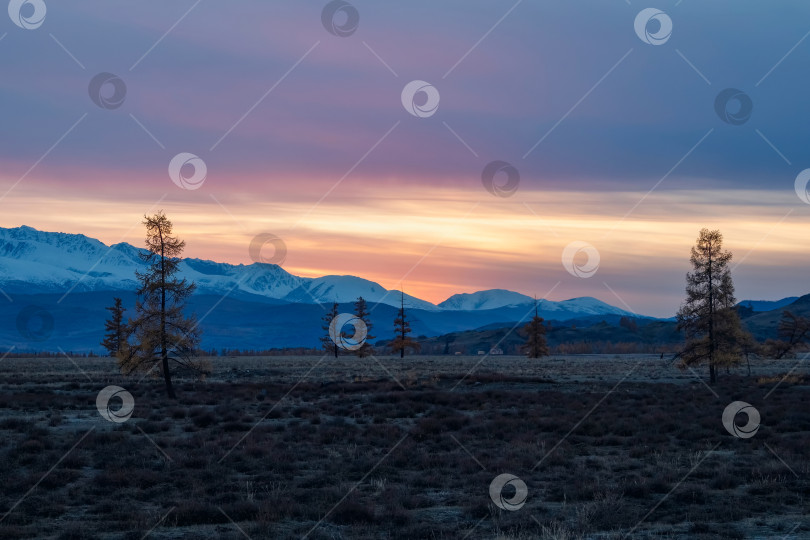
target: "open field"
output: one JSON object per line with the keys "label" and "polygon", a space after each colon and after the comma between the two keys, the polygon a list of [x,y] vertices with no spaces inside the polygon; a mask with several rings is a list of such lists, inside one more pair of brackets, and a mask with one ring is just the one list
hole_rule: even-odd
{"label": "open field", "polygon": [[[315,357],[211,358],[215,370],[205,381],[177,380],[178,401],[166,400],[162,381],[120,376],[109,358],[0,360],[0,538],[106,539],[249,538],[558,538],[810,538],[807,498],[810,494],[810,392],[806,368],[795,360],[753,361],[751,378],[744,367],[721,374],[717,387],[705,386],[705,369],[684,372],[656,356],[603,355],[528,360],[520,357],[319,358]],[[724,407],[737,400],[750,403],[761,413],[761,429],[751,438],[734,438],[721,424]],[[489,496],[490,482],[501,473],[513,473],[528,486],[525,506],[515,511],[501,510]],[[103,419],[95,405],[100,389],[118,384],[134,396],[134,413],[121,424]]]}

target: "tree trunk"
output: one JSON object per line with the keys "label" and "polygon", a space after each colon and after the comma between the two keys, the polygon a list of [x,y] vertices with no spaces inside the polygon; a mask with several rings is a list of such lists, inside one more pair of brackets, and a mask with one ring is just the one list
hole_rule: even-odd
{"label": "tree trunk", "polygon": [[161,246],[161,325],[160,329],[161,345],[161,352],[162,366],[167,394],[170,399],[177,399],[173,388],[169,368],[167,344],[166,325],[165,317],[166,311],[166,293],[165,270],[165,258],[162,231],[159,231]]}
{"label": "tree trunk", "polygon": [[716,384],[716,372],[714,360],[715,343],[714,334],[714,306],[712,266],[711,246],[710,246],[708,271],[709,287],[709,353],[710,375],[710,384]]}
{"label": "tree trunk", "polygon": [[164,374],[164,378],[166,386],[167,394],[170,399],[177,399],[172,385],[171,377],[169,373],[169,369],[168,356],[164,353],[162,363]]}

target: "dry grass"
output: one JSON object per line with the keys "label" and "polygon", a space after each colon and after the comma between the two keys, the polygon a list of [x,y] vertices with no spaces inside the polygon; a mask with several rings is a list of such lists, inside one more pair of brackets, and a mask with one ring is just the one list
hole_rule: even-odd
{"label": "dry grass", "polygon": [[[77,360],[82,373],[68,361],[6,360],[0,369],[1,485],[0,538],[176,538],[245,538],[289,538],[351,538],[531,538],[621,538],[632,530],[632,538],[691,538],[802,537],[810,534],[806,517],[810,409],[799,406],[810,398],[804,378],[784,381],[768,396],[775,382],[733,374],[723,376],[713,393],[700,382],[652,359],[626,376],[639,359],[608,356],[536,362],[520,358],[489,359],[458,384],[479,358],[379,359],[397,381],[373,360],[300,358],[275,359],[214,359],[215,371],[207,382],[178,381],[178,402],[166,401],[159,381],[120,378],[106,359]],[[736,399],[756,405],[763,425],[752,439],[734,439],[719,422],[724,406]],[[95,409],[97,391],[109,384],[124,386],[135,396],[135,414],[119,425],[104,421]],[[494,507],[487,491],[492,479],[506,471],[526,482],[530,494],[523,509],[510,513]]]}

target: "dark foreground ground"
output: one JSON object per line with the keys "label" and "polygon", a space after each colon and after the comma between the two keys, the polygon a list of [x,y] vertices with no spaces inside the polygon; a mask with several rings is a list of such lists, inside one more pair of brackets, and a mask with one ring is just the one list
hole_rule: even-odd
{"label": "dark foreground ground", "polygon": [[[410,539],[493,538],[810,538],[810,392],[803,365],[783,378],[797,362],[755,363],[751,378],[742,370],[722,375],[717,386],[709,389],[694,373],[679,371],[657,357],[616,357],[611,355],[530,360],[519,358],[461,358],[424,357],[412,359],[214,358],[215,373],[204,382],[178,381],[178,401],[167,401],[161,381],[120,377],[110,359],[3,359],[0,369],[0,538],[106,539],[253,538],[406,538]],[[724,407],[736,399],[752,404],[761,414],[761,428],[747,440],[729,435],[720,420]],[[96,396],[106,385],[119,385],[131,392],[136,408],[127,422],[105,421],[96,409]],[[515,511],[500,510],[489,497],[490,482],[501,473],[515,474],[528,486],[525,506]]]}

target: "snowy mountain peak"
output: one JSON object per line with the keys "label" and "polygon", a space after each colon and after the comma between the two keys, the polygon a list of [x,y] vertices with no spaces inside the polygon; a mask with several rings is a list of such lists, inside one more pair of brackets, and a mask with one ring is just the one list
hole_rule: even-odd
{"label": "snowy mountain peak", "polygon": [[[45,293],[77,291],[135,290],[135,271],[143,268],[144,264],[139,255],[147,251],[123,242],[108,246],[98,240],[79,234],[39,231],[26,225],[15,228],[0,228],[0,289],[8,293]],[[294,276],[276,264],[253,263],[249,265],[224,263],[187,257],[179,265],[180,276],[196,284],[199,293],[226,296],[237,292],[285,303],[351,303],[361,296],[371,303],[380,303],[400,307],[401,293],[397,290],[388,290],[378,283],[352,275],[329,275],[316,278]],[[443,311],[482,311],[516,307],[530,309],[535,299],[503,288],[454,295],[438,305],[404,294],[405,308],[436,312]],[[544,317],[563,317],[567,315],[632,314],[593,298],[585,297],[556,302],[540,299],[537,304]]]}
{"label": "snowy mountain peak", "polygon": [[[507,307],[522,307],[530,310],[534,303],[534,298],[516,292],[500,289],[494,289],[471,293],[455,294],[437,306],[444,310],[465,311],[475,311],[497,309]],[[541,299],[536,300],[541,316],[548,318],[556,318],[561,314],[574,314],[578,316],[612,314],[632,316],[638,316],[634,313],[616,307],[592,297],[579,297],[557,302]]]}
{"label": "snowy mountain peak", "polygon": [[48,247],[54,248],[63,253],[88,253],[107,248],[99,241],[80,234],[42,232],[24,225],[16,228],[0,228],[0,252],[4,256],[14,251],[20,256],[27,256],[37,251],[46,252]]}
{"label": "snowy mountain peak", "polygon": [[456,294],[437,305],[444,310],[470,310],[493,309],[509,306],[514,306],[533,303],[534,299],[528,296],[508,290],[500,289],[492,289],[470,293],[464,293]]}
{"label": "snowy mountain peak", "polygon": [[590,315],[609,314],[613,314],[633,316],[638,316],[629,311],[615,307],[600,300],[592,297],[578,297],[556,303],[561,307],[568,310],[572,310],[584,314]]}
{"label": "snowy mountain peak", "polygon": [[[140,257],[147,250],[124,243],[118,243],[108,247],[100,241],[78,234],[39,231],[27,226],[14,228],[0,228],[0,288],[9,292],[63,292],[72,288],[77,292],[103,290],[133,290],[135,286],[135,270],[142,269],[145,264]],[[399,307],[400,302],[399,291],[389,291],[377,283],[354,276],[326,276],[318,278],[306,278],[294,276],[276,264],[254,263],[249,265],[224,263],[194,258],[185,258],[179,265],[179,275],[196,284],[199,292],[205,294],[225,295],[235,291],[291,303],[325,303],[329,302],[350,303],[362,296],[371,303],[379,302]],[[413,308],[437,310],[431,303],[406,295],[406,305]]]}

